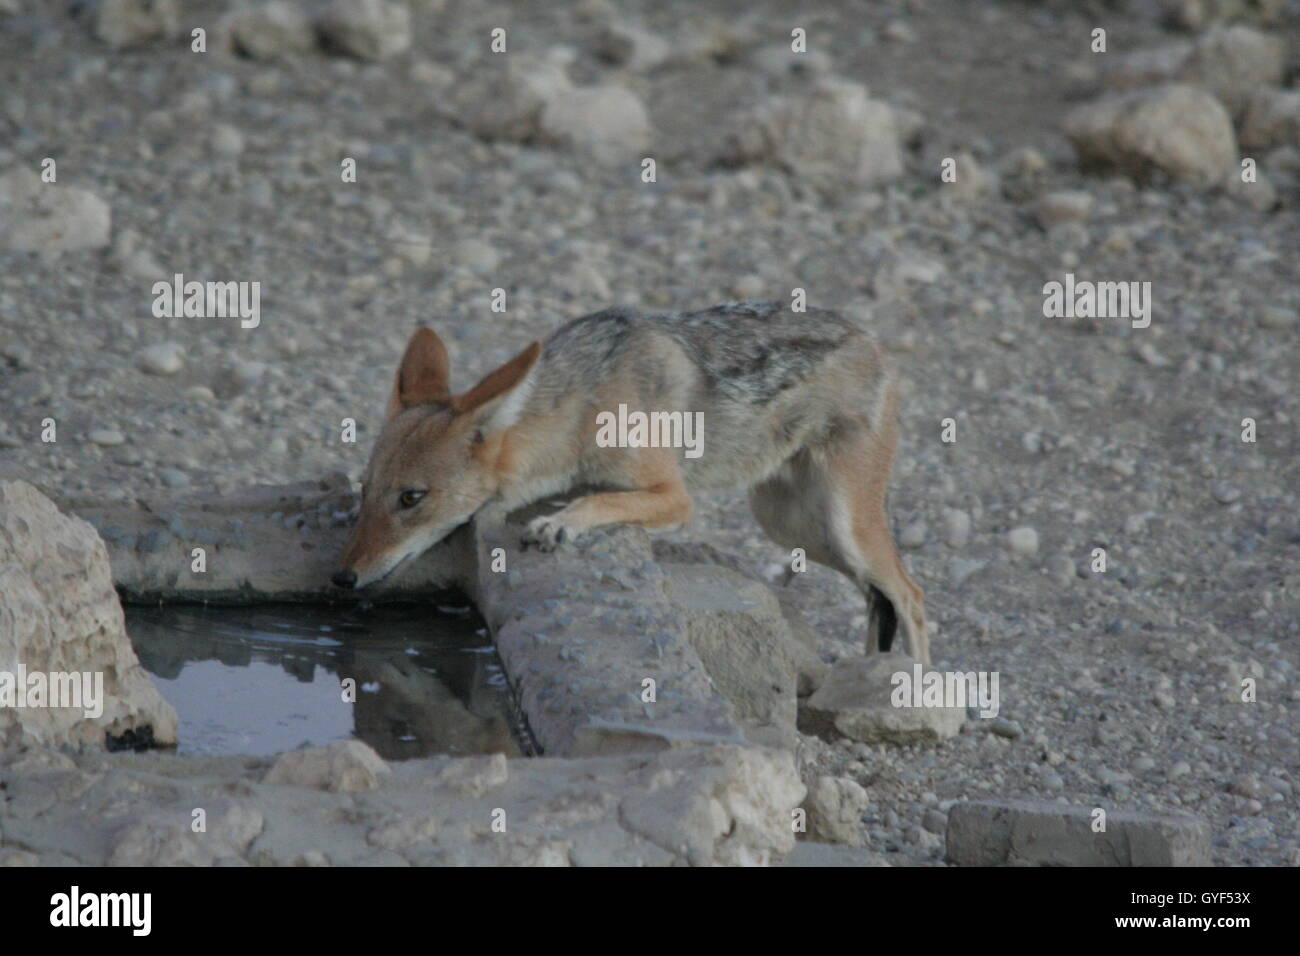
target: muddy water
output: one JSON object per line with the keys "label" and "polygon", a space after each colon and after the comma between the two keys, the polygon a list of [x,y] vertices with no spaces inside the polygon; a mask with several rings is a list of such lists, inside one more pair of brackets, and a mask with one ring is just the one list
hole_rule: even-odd
{"label": "muddy water", "polygon": [[[517,712],[502,668],[480,619],[469,610],[414,605],[369,608],[268,605],[241,608],[170,605],[126,607],[127,629],[141,661],[179,716],[180,753],[264,755],[356,737],[368,743],[385,759],[398,760],[435,754],[530,753],[533,749]],[[345,699],[344,680],[355,680],[355,701]]]}

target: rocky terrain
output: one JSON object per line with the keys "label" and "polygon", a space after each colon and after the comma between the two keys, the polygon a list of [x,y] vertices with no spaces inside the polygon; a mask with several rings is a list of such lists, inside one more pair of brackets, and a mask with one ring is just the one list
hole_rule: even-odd
{"label": "rocky terrain", "polygon": [[[891,512],[913,574],[926,590],[936,668],[1000,673],[1001,712],[943,741],[860,741],[802,732],[793,743],[800,775],[830,822],[817,834],[897,865],[941,863],[949,809],[960,800],[1029,798],[1137,812],[1190,811],[1209,823],[1211,861],[1225,865],[1300,865],[1300,708],[1297,345],[1300,340],[1300,4],[1277,2],[834,3],[794,16],[782,2],[535,4],[276,0],[266,3],[0,0],[0,479],[24,478],[69,510],[362,471],[404,340],[417,323],[433,324],[452,348],[456,385],[465,386],[565,319],[615,303],[680,310],[732,299],[807,299],[866,317],[909,380]],[[655,542],[663,563],[706,550],[737,574],[771,583],[827,665],[862,653],[862,599],[835,573],[815,567],[781,585],[789,556],[759,533],[741,492],[700,498],[692,526]],[[1150,319],[1047,317],[1044,285],[1065,279],[1150,283]],[[157,316],[154,283],[185,280],[260,283],[259,319]],[[358,441],[341,441],[342,419],[356,420]]]}

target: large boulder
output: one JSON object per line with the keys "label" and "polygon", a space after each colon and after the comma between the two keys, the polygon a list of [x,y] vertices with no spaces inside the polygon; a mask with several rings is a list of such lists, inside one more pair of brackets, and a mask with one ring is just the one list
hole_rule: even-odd
{"label": "large boulder", "polygon": [[[89,523],[64,515],[33,486],[20,481],[0,483],[0,663],[0,747],[10,745],[138,747],[148,745],[174,745],[178,724],[174,709],[162,698],[143,669],[126,634],[123,613],[114,590],[106,548]],[[44,696],[45,706],[33,706],[35,690],[44,683],[51,691],[70,675],[91,675],[78,683],[84,695],[78,707],[54,707],[52,693]]]}
{"label": "large boulder", "polygon": [[1114,168],[1142,179],[1158,169],[1177,179],[1205,185],[1216,182],[1237,162],[1237,147],[1231,119],[1223,106],[1210,94],[1194,86],[1169,85],[1108,97],[1076,108],[1065,117],[1064,130],[1084,165]]}

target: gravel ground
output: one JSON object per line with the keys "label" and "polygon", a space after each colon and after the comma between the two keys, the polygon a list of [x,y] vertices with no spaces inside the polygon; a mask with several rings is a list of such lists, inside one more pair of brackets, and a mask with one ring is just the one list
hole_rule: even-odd
{"label": "gravel ground", "polygon": [[[795,20],[777,3],[412,3],[411,48],[374,63],[311,48],[264,60],[190,51],[182,39],[115,50],[95,37],[90,6],[5,0],[0,5],[0,174],[56,158],[59,183],[88,190],[112,208],[112,242],[102,249],[0,253],[0,475],[27,478],[57,498],[119,500],[156,487],[230,488],[363,469],[401,347],[416,323],[432,323],[447,339],[462,386],[568,318],[615,303],[684,310],[735,298],[785,298],[805,287],[810,303],[864,314],[898,356],[909,385],[891,511],[915,577],[926,590],[937,667],[1000,672],[1003,720],[935,747],[804,744],[805,770],[855,778],[871,797],[860,839],[898,863],[938,863],[944,810],[958,798],[1032,796],[1113,807],[1192,810],[1213,822],[1218,864],[1300,865],[1297,609],[1297,341],[1300,337],[1300,164],[1295,147],[1260,156],[1276,200],[1165,178],[1083,173],[1060,129],[1063,113],[1092,97],[1089,31],[1103,25],[1116,52],[1179,39],[1140,3],[833,3]],[[902,173],[880,183],[835,190],[793,168],[729,162],[727,130],[745,110],[773,92],[797,94],[821,74],[855,81],[907,117]],[[653,131],[648,145],[616,160],[548,145],[484,139],[462,106],[489,65],[489,30],[507,27],[512,57],[551,57],[578,85],[615,84],[639,96]],[[236,318],[155,318],[151,285],[178,272],[188,279],[261,282],[261,325],[245,330]],[[1044,318],[1043,284],[1065,275],[1152,283],[1152,320]],[[694,524],[673,537],[720,546],[772,580],[789,556],[763,538],[737,493],[701,498]],[[860,652],[864,617],[859,595],[834,573],[815,567],[788,586],[820,634],[826,659]],[[639,22],[681,53],[652,69],[621,68],[597,56],[602,25]],[[1091,210],[1043,229],[1035,202],[1064,189],[1089,194]],[[1000,182],[981,191],[940,182],[940,159],[961,154]],[[765,44],[787,45],[794,26],[808,29],[808,67],[764,60]],[[1290,40],[1287,65],[1294,82],[1300,9],[1291,3],[1264,32]],[[225,4],[186,2],[184,24],[217,22]],[[657,183],[641,181],[641,155],[657,158]],[[357,183],[339,182],[344,157],[357,159]],[[345,417],[358,421],[358,443],[338,440]],[[39,441],[44,418],[57,420],[58,442]],[[1242,679],[1256,680],[1257,701],[1240,701]],[[1107,571],[1090,571],[1095,548],[1106,549]],[[492,289],[505,289],[507,311],[492,311]],[[1243,418],[1254,419],[1257,441],[1242,441]],[[957,440],[943,442],[941,421],[952,418]]]}

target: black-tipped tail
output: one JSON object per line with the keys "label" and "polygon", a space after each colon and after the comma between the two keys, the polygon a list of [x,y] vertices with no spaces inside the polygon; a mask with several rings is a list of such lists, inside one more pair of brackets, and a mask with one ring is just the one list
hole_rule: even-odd
{"label": "black-tipped tail", "polygon": [[898,619],[896,610],[893,604],[882,591],[874,586],[870,588],[871,600],[870,612],[876,633],[878,649],[882,652],[887,652],[891,650],[898,627]]}

